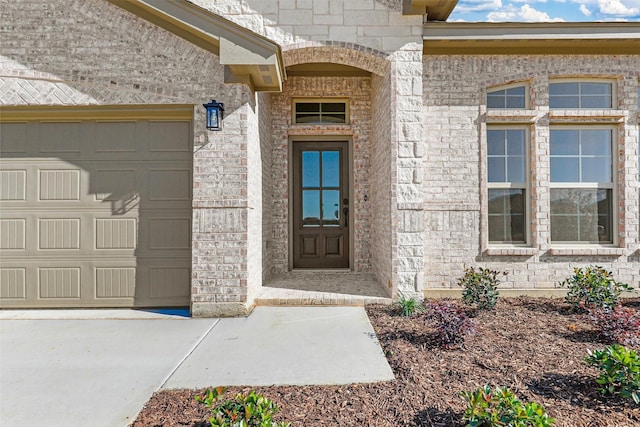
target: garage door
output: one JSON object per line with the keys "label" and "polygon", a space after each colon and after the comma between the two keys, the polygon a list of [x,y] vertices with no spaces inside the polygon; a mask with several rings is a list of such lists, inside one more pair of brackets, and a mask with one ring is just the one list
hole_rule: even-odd
{"label": "garage door", "polygon": [[4,308],[43,307],[121,307],[188,306],[190,298],[192,157],[192,106],[173,109],[158,107],[154,110],[134,109],[124,112],[114,108],[46,109],[35,112],[0,111],[0,276],[0,306]]}

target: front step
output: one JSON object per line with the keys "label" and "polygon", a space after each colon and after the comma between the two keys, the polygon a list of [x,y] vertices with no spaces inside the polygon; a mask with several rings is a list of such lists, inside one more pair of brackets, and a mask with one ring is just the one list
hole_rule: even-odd
{"label": "front step", "polygon": [[264,284],[254,302],[257,305],[284,305],[299,306],[303,305],[326,306],[363,306],[367,304],[391,304],[392,300],[385,289],[377,283],[372,273],[355,273],[347,271],[294,271],[270,279]]}

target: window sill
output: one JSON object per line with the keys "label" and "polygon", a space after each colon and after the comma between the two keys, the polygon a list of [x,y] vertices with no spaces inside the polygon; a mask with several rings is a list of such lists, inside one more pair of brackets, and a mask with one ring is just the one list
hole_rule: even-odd
{"label": "window sill", "polygon": [[625,111],[621,110],[593,109],[594,110],[584,109],[558,109],[549,111],[549,118],[551,123],[572,123],[578,120],[587,120],[596,121],[604,123],[623,123],[626,116]]}
{"label": "window sill", "polygon": [[551,248],[549,253],[554,256],[621,256],[625,254],[625,248],[609,247],[596,247],[592,248],[586,247],[581,247],[571,248],[566,247],[562,248]]}
{"label": "window sill", "polygon": [[538,248],[526,247],[493,247],[485,249],[485,254],[489,256],[535,256],[538,252]]}
{"label": "window sill", "polygon": [[492,124],[499,123],[534,123],[538,114],[535,110],[521,109],[488,109],[486,115],[486,123]]}

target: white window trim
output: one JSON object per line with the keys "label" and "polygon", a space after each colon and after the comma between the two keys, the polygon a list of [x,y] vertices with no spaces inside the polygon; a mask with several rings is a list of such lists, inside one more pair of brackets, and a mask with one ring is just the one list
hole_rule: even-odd
{"label": "white window trim", "polygon": [[[551,182],[551,174],[549,169],[549,189],[610,189],[612,196],[611,204],[612,208],[611,212],[612,242],[610,243],[571,241],[554,242],[548,234],[552,248],[596,248],[600,247],[607,248],[618,247],[619,224],[618,215],[616,210],[618,205],[618,196],[617,192],[618,188],[617,180],[618,162],[616,153],[618,152],[618,130],[616,126],[608,125],[596,125],[589,123],[584,123],[584,125],[551,125],[549,128],[549,134],[556,129],[573,130],[596,129],[606,129],[612,131],[611,148],[611,158],[612,182],[608,183],[592,182],[570,183],[572,182]],[[551,211],[549,210],[549,233],[551,232]],[[551,155],[549,149],[549,164],[550,166]],[[549,209],[551,201],[549,200]]]}
{"label": "white window trim", "polygon": [[[547,90],[549,101],[549,108],[551,111],[574,110],[616,110],[618,105],[617,88],[617,81],[612,78],[582,78],[555,78],[549,79],[549,84]],[[550,96],[550,85],[556,83],[606,83],[611,84],[611,106],[607,108],[584,108],[580,107],[576,108],[552,108],[550,105],[551,94]]]}
{"label": "white window trim", "polygon": [[[485,97],[485,104],[488,110],[504,111],[505,110],[511,111],[516,110],[526,110],[530,108],[530,85],[528,81],[519,81],[508,84],[496,86],[487,87]],[[489,94],[499,91],[515,88],[524,86],[524,96],[525,96],[523,108],[510,108],[506,107],[502,108],[498,108],[488,107],[488,98]]]}
{"label": "white window trim", "polygon": [[[531,127],[526,125],[518,124],[499,125],[493,124],[487,124],[485,134],[484,160],[486,167],[486,174],[485,178],[486,186],[486,215],[487,219],[486,228],[486,240],[488,249],[495,248],[531,248],[532,237],[531,224],[531,184],[530,180],[531,172]],[[513,129],[525,130],[525,171],[526,181],[523,183],[501,182],[489,182],[488,177],[488,144],[487,135],[490,130],[515,130]],[[490,189],[512,189],[525,189],[525,217],[524,221],[525,225],[525,241],[517,243],[503,242],[494,242],[489,239],[489,227],[488,220],[489,216],[488,207],[488,194]]]}

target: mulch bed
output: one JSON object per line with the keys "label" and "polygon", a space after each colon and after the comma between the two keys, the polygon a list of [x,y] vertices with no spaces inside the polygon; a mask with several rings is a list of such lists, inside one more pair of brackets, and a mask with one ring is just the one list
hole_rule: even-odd
{"label": "mulch bed", "polygon": [[[549,415],[557,419],[556,426],[587,427],[609,426],[622,427],[640,426],[640,408],[619,399],[606,399],[595,388],[596,370],[581,362],[588,349],[603,348],[606,344],[583,315],[573,313],[562,300],[535,298],[500,299],[495,311],[480,311],[475,315],[476,333],[466,339],[464,349],[444,350],[436,345],[433,332],[420,317],[404,318],[390,306],[370,306],[366,309],[381,345],[396,376],[396,381],[372,384],[356,384],[341,386],[280,386],[247,388],[229,387],[228,394],[255,390],[276,402],[280,409],[275,419],[289,422],[297,426],[461,426],[465,403],[459,396],[460,391],[474,389],[485,384],[507,386],[524,402],[535,401],[543,405]],[[203,390],[169,390],[154,394],[132,426],[137,427],[207,426],[207,410],[194,401],[194,396]],[[626,305],[640,311],[640,299],[624,300]]]}

